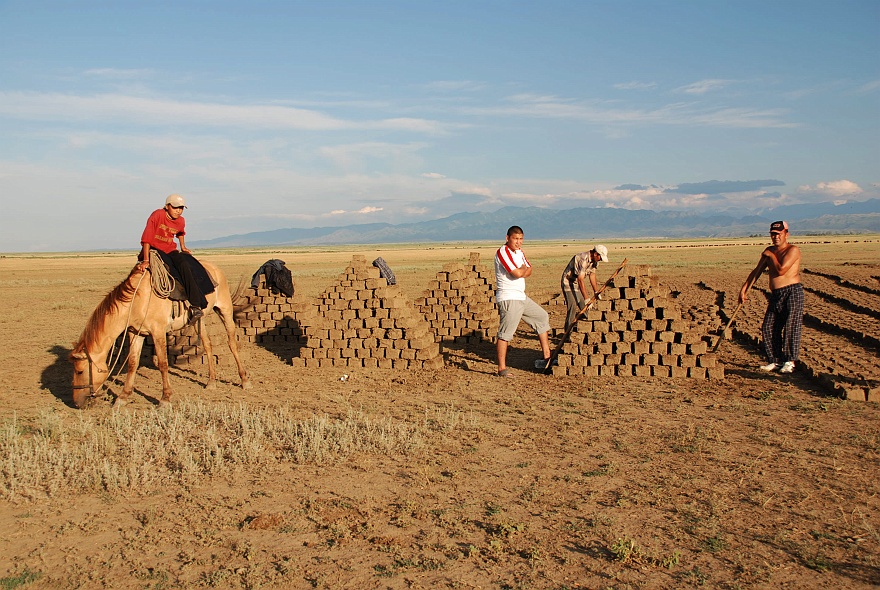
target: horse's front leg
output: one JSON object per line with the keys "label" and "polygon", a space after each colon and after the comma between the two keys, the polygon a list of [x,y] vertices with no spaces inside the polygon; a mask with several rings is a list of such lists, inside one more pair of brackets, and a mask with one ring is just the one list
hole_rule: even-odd
{"label": "horse's front leg", "polygon": [[117,398],[114,403],[114,408],[119,408],[129,401],[132,395],[136,376],[144,341],[144,336],[130,331],[129,336],[128,371],[122,392]]}
{"label": "horse's front leg", "polygon": [[160,407],[170,407],[171,394],[173,393],[170,381],[168,368],[169,370],[167,351],[167,336],[165,332],[157,331],[152,333],[157,361],[158,368],[161,374],[163,387],[163,394],[159,404]]}

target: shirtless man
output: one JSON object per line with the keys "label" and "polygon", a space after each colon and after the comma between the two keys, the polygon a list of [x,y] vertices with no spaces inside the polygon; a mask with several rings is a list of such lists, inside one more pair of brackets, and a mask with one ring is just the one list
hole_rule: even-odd
{"label": "shirtless man", "polygon": [[762,327],[762,336],[768,363],[760,368],[768,372],[777,370],[781,373],[792,373],[799,355],[803,323],[804,303],[804,293],[799,274],[801,255],[799,247],[788,243],[789,228],[785,221],[774,221],[770,227],[770,236],[773,245],[765,249],[758,264],[748,277],[739,294],[739,303],[745,303],[749,289],[757,280],[765,269],[769,269],[769,284],[771,291]]}

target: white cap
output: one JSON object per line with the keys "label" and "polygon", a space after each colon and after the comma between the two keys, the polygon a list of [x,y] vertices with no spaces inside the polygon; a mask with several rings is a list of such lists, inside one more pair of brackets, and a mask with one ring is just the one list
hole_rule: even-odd
{"label": "white cap", "polygon": [[165,204],[168,205],[170,204],[174,207],[186,207],[184,197],[178,194],[172,194],[167,197]]}
{"label": "white cap", "polygon": [[602,245],[597,245],[592,249],[599,254],[602,262],[609,262],[608,254],[608,250],[606,246]]}

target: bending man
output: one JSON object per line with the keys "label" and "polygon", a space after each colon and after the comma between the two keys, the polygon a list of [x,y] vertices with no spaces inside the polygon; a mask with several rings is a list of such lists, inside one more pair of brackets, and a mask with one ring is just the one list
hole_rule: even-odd
{"label": "bending man", "polygon": [[575,255],[564,269],[561,279],[561,286],[567,305],[568,311],[564,328],[566,332],[574,322],[579,312],[583,307],[585,302],[589,297],[586,286],[586,277],[588,276],[593,293],[598,297],[598,287],[596,275],[597,266],[599,262],[608,262],[608,249],[603,245],[596,245],[593,249]]}

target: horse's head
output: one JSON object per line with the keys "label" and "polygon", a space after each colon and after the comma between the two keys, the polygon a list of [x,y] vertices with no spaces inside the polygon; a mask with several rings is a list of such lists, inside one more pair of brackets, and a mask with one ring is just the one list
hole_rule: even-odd
{"label": "horse's head", "polygon": [[94,396],[108,376],[108,368],[105,361],[92,359],[86,349],[82,348],[71,353],[70,358],[74,368],[73,377],[73,401],[75,406],[81,408],[85,405],[90,397]]}

